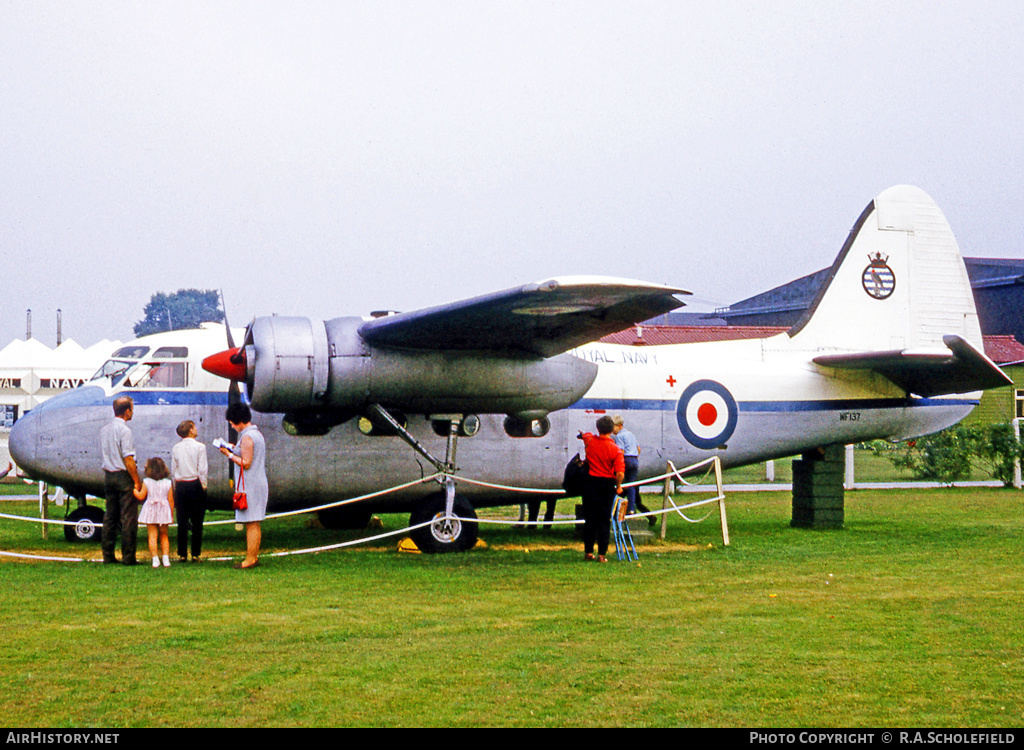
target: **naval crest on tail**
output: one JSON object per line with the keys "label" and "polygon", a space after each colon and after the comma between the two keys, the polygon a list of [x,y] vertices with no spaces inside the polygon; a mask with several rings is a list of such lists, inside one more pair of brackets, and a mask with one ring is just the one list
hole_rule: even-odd
{"label": "naval crest on tail", "polygon": [[868,254],[869,264],[864,270],[862,276],[862,284],[866,293],[873,298],[883,300],[891,296],[895,288],[896,279],[894,273],[887,263],[888,256],[883,257],[879,251],[873,255]]}

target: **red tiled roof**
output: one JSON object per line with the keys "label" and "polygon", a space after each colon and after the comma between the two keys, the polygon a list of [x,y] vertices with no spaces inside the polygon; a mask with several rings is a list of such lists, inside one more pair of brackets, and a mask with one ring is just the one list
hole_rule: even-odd
{"label": "red tiled roof", "polygon": [[998,364],[1006,364],[1024,361],[1024,346],[1015,340],[1013,336],[1007,335],[994,335],[992,336],[983,336],[985,353],[988,357]]}
{"label": "red tiled roof", "polygon": [[[601,342],[613,344],[638,346],[680,344],[770,337],[786,331],[787,327],[761,326],[682,326],[660,325],[639,325],[601,338]],[[997,364],[1004,364],[1024,361],[1024,346],[1008,335],[987,336],[983,337],[985,354]]]}
{"label": "red tiled roof", "polygon": [[644,345],[660,345],[705,342],[769,337],[788,330],[786,327],[760,326],[682,326],[660,325],[639,325],[604,337],[600,340],[604,343],[639,346]]}

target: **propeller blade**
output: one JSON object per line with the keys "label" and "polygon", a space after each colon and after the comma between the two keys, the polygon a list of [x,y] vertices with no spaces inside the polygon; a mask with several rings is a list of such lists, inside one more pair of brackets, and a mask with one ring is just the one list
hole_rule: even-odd
{"label": "propeller blade", "polygon": [[227,337],[228,349],[235,349],[236,347],[233,338],[226,311],[226,304],[224,299],[223,290],[220,290],[220,294],[225,328]]}
{"label": "propeller blade", "polygon": [[[229,379],[228,396],[229,406],[242,401],[239,382],[245,378],[247,366],[244,350],[236,346],[233,337],[227,315],[223,292],[220,290],[221,303],[228,346],[228,350],[208,357],[202,363],[203,368],[214,374]],[[238,433],[228,424],[228,441],[234,445],[238,439]],[[229,459],[228,464],[228,477],[233,476],[234,466]]]}

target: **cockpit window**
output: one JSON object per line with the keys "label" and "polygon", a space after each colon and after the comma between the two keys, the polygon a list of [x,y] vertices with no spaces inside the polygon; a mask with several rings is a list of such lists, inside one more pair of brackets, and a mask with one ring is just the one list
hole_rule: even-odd
{"label": "cockpit window", "polygon": [[[122,359],[112,359],[107,361],[91,379],[92,382],[109,379],[109,387],[114,387],[123,379],[124,388],[185,388],[188,384],[188,363],[178,357],[187,357],[187,347],[166,347],[154,353],[153,358],[161,357],[160,361],[129,361]],[[117,352],[125,352],[146,354],[149,350],[145,347],[127,347]]]}
{"label": "cockpit window", "polygon": [[110,378],[110,386],[114,386],[117,382],[135,363],[130,361],[111,359],[106,362],[92,377],[89,381],[95,381]]}
{"label": "cockpit window", "polygon": [[149,348],[145,346],[139,346],[127,346],[115,351],[112,358],[131,359],[136,360],[141,359],[146,355],[149,350]]}
{"label": "cockpit window", "polygon": [[155,359],[186,359],[188,356],[188,348],[186,347],[165,346],[159,348],[154,352],[153,357]]}

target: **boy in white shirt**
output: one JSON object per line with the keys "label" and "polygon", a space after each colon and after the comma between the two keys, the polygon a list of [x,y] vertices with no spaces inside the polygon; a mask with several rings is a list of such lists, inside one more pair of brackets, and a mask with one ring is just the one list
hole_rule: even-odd
{"label": "boy in white shirt", "polygon": [[201,561],[202,533],[207,501],[208,465],[206,446],[196,440],[197,432],[194,422],[186,420],[177,427],[176,432],[183,439],[172,448],[172,464],[171,471],[174,484],[175,505],[177,517],[177,540],[178,554],[181,561],[187,560],[189,530],[191,530],[191,550],[193,563]]}

